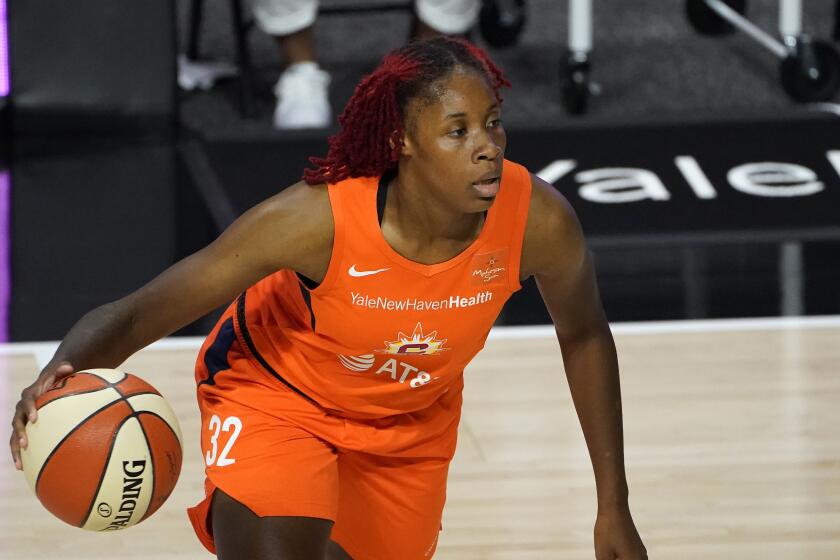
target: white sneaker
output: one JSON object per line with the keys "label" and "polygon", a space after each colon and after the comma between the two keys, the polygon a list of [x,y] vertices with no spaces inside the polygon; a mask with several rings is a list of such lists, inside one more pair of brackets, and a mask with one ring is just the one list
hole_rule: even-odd
{"label": "white sneaker", "polygon": [[237,75],[238,71],[236,66],[225,62],[211,61],[195,61],[188,59],[185,54],[178,55],[178,82],[180,87],[185,90],[191,91],[196,89],[200,89],[206,91],[212,88],[218,80]]}
{"label": "white sneaker", "polygon": [[332,113],[328,97],[328,87],[331,79],[328,73],[319,68],[318,64],[314,62],[301,62],[289,66],[281,75],[274,88],[274,92],[278,100],[274,114],[274,128],[284,130],[310,128],[324,128],[330,125],[332,118]]}

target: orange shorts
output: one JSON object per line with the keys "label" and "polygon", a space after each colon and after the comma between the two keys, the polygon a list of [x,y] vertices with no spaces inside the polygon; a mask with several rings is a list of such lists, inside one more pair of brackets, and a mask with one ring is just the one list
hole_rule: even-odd
{"label": "orange shorts", "polygon": [[452,390],[427,410],[375,420],[362,420],[336,416],[300,394],[263,369],[234,330],[232,318],[228,310],[211,333],[198,356],[196,371],[198,401],[202,420],[201,446],[206,465],[205,500],[187,511],[198,537],[208,550],[215,552],[209,513],[213,490],[219,488],[260,516],[302,516],[334,520],[331,537],[356,560],[422,560],[433,556],[441,526],[448,468],[455,449],[462,391]]}

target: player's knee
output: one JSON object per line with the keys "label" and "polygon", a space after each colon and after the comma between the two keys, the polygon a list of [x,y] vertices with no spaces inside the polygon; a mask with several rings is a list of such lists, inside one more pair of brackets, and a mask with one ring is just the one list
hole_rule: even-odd
{"label": "player's knee", "polygon": [[[333,522],[328,520],[305,517],[259,517],[244,505],[218,489],[214,493],[211,508],[211,526],[219,560],[233,560],[244,558],[256,560],[284,560],[288,559],[303,560],[321,560],[334,557],[327,556],[329,537]],[[340,556],[336,556],[336,560],[345,560]]]}
{"label": "player's knee", "polygon": [[327,553],[326,560],[353,560],[353,558],[339,545],[334,541],[331,540],[328,545],[328,549]]}

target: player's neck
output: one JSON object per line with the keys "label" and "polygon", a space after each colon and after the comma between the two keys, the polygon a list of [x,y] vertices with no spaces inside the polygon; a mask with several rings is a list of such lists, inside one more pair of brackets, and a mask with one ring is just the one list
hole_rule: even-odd
{"label": "player's neck", "polygon": [[442,240],[452,242],[470,242],[477,237],[484,222],[484,213],[465,213],[446,204],[446,202],[432,197],[426,196],[421,185],[412,185],[409,178],[402,179],[398,176],[389,184],[388,197],[383,222],[388,221],[405,234],[420,242],[433,242]]}

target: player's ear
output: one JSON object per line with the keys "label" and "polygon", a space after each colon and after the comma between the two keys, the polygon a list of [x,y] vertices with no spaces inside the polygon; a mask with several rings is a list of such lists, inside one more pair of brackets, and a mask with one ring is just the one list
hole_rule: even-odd
{"label": "player's ear", "polygon": [[[416,102],[412,101],[407,105],[403,119],[399,140],[402,145],[400,151],[400,155],[406,157],[412,156],[416,150],[417,143],[418,107]],[[392,151],[398,138],[395,133],[389,141]]]}
{"label": "player's ear", "polygon": [[399,141],[401,145],[400,154],[402,156],[408,156],[412,155],[413,151],[413,143],[408,133],[404,131],[398,141],[395,137],[396,135],[392,136],[389,140],[389,147],[393,150],[396,146],[396,142]]}

